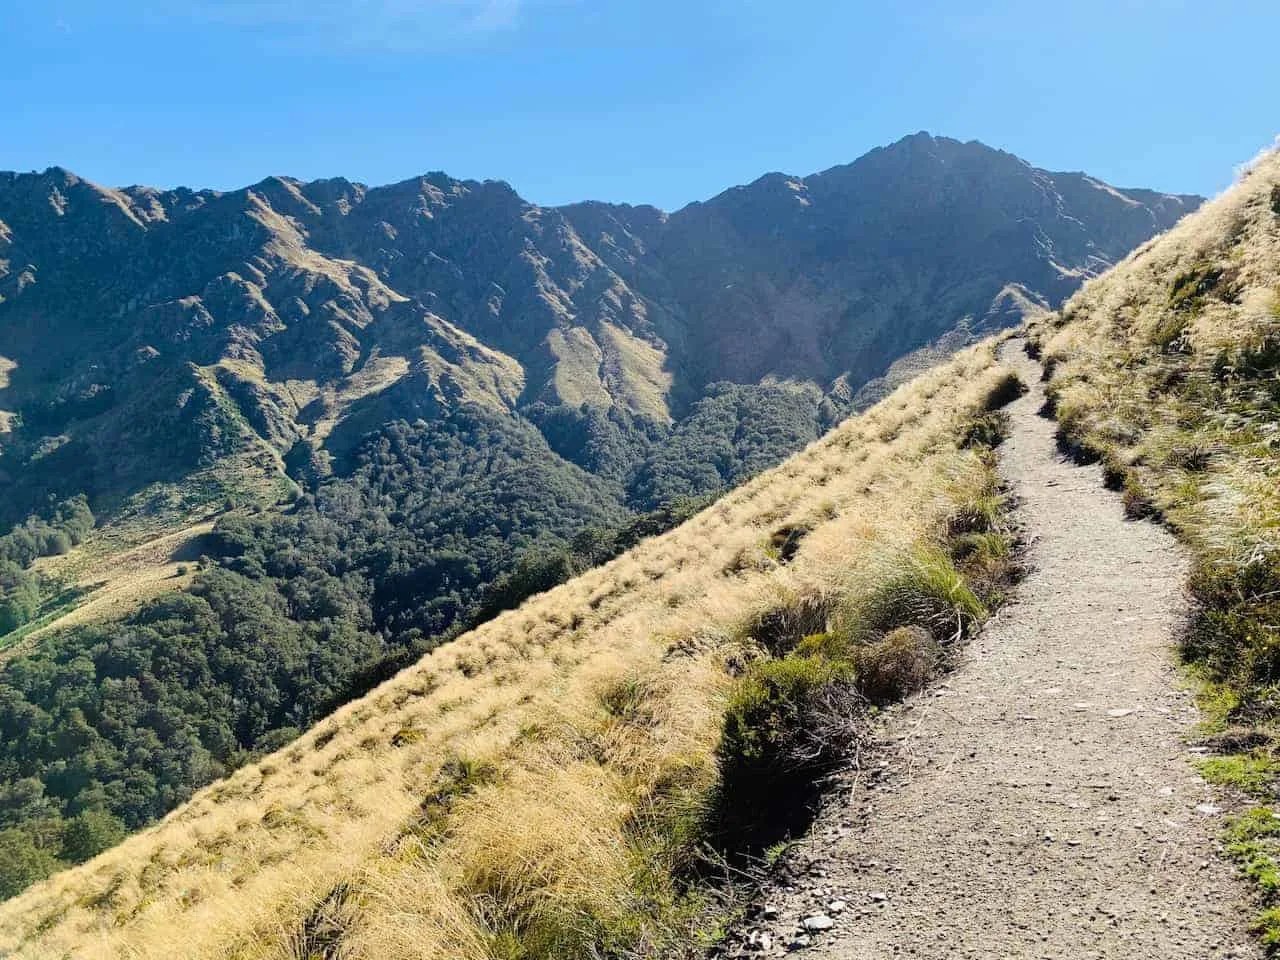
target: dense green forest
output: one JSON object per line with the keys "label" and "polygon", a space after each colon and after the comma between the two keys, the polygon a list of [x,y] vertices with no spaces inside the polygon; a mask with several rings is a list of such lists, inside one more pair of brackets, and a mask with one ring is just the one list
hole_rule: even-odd
{"label": "dense green forest", "polygon": [[[596,476],[556,454],[532,422],[467,406],[431,422],[392,422],[366,438],[348,475],[323,481],[286,512],[231,513],[217,523],[191,589],[154,600],[128,619],[59,633],[9,663],[0,675],[0,895],[11,895],[64,863],[80,861],[171,809],[202,785],[289,741],[306,727],[462,631],[684,520],[713,495],[817,436],[823,417],[818,392],[728,385],[717,388],[660,444],[620,429],[630,452],[614,447],[607,461],[634,460],[638,442],[648,454],[625,475]],[[80,499],[58,513],[52,526],[74,540],[67,521],[92,517]],[[30,523],[9,535],[25,563],[41,528]],[[607,425],[592,436],[613,436]]]}
{"label": "dense green forest", "polygon": [[847,413],[813,387],[792,387],[763,384],[737,384],[725,382],[713,384],[661,444],[655,444],[631,477],[627,488],[631,502],[645,510],[677,497],[702,495],[710,491],[729,489],[810,442],[841,419]]}
{"label": "dense green forest", "polygon": [[55,505],[45,517],[33,516],[0,539],[0,637],[15,630],[36,618],[41,602],[41,588],[39,578],[30,568],[38,558],[62,554],[81,542],[93,527],[95,520],[86,499],[81,495]]}

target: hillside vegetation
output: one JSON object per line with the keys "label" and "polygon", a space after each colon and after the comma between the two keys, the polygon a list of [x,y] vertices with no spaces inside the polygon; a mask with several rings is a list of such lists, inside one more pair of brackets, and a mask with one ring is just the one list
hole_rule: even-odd
{"label": "hillside vegetation", "polygon": [[739,858],[782,836],[813,797],[813,781],[856,747],[871,704],[889,702],[927,680],[998,599],[1012,562],[989,445],[1001,435],[999,407],[1018,387],[986,343],[961,353],[684,523],[464,634],[320,723],[294,743],[230,775],[154,825],[80,867],[60,873],[0,907],[0,949],[19,957],[384,958],[530,958],[622,956],[713,935],[714,864]]}
{"label": "hillside vegetation", "polygon": [[1163,517],[1190,545],[1197,563],[1189,587],[1199,607],[1181,645],[1183,656],[1203,685],[1202,701],[1211,714],[1207,742],[1218,752],[1203,764],[1206,776],[1245,790],[1263,805],[1236,820],[1228,835],[1228,851],[1257,882],[1266,909],[1259,923],[1268,944],[1280,947],[1280,830],[1272,811],[1279,784],[1275,735],[1280,714],[1280,154],[1273,152],[1253,163],[1226,194],[1185,220],[1171,232],[1139,248],[1116,269],[1084,287],[1059,314],[1036,326],[1034,345],[1042,357],[1062,445],[1078,457],[1102,461],[1109,484],[1123,490],[1130,515]]}
{"label": "hillside vegetation", "polygon": [[[377,188],[336,178],[306,183],[276,176],[236,191],[102,187],[57,167],[38,173],[0,173],[0,387],[0,531],[56,498],[85,494],[99,516],[186,526],[231,503],[287,501],[322,477],[349,474],[365,436],[396,421],[434,423],[467,408],[533,425],[547,441],[538,456],[553,470],[563,458],[612,484],[617,502],[647,510],[673,490],[702,495],[738,482],[763,459],[770,465],[817,437],[847,412],[858,389],[903,355],[957,329],[987,330],[1015,324],[1028,309],[1056,306],[1079,285],[1200,202],[1200,198],[1118,190],[1082,174],[1046,172],[990,147],[920,134],[808,178],[773,174],[670,214],[652,208],[587,202],[557,209],[530,204],[503,182],[458,180],[438,172]],[[664,443],[713,451],[710,470],[667,476]],[[763,444],[724,425],[749,432],[754,408],[780,429]]]}

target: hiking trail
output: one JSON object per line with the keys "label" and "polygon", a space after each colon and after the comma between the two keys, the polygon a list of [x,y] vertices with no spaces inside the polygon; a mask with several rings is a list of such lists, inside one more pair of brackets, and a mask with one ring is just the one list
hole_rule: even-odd
{"label": "hiking trail", "polygon": [[940,685],[890,712],[883,734],[887,759],[849,776],[789,863],[791,875],[766,892],[731,953],[859,960],[866,958],[1252,958],[1262,955],[1246,931],[1251,911],[1245,886],[1214,849],[1224,826],[1221,796],[1194,771],[1190,744],[1199,714],[1174,665],[1175,632],[1185,613],[1187,561],[1172,535],[1154,523],[1126,521],[1119,496],[1103,489],[1100,468],[1068,464],[1055,449],[1054,424],[1037,413],[1045,399],[1039,368],[1016,339],[1002,345],[1001,358],[1016,369],[1031,391],[1008,407],[1012,433],[999,450],[1000,469],[1017,500],[1015,518],[1026,538],[1029,575],[963,654],[960,666]]}

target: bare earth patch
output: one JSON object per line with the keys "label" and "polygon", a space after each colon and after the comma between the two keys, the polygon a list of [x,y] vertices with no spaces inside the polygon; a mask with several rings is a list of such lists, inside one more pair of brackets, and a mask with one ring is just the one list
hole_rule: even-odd
{"label": "bare earth patch", "polygon": [[1187,740],[1200,717],[1173,664],[1172,642],[1185,606],[1186,560],[1170,534],[1151,523],[1125,521],[1119,495],[1104,492],[1099,468],[1069,466],[1055,452],[1052,423],[1036,415],[1043,398],[1038,369],[1012,340],[1003,355],[1034,389],[1009,407],[1013,432],[1001,449],[1001,469],[1017,496],[1032,570],[1012,602],[991,621],[949,683],[889,714],[885,760],[852,776],[806,841],[786,859],[791,875],[756,906],[742,933],[744,955],[779,955],[793,949],[820,958],[943,957],[1167,958],[1256,957],[1260,952],[1247,934],[1247,891],[1215,850],[1226,802],[1194,772]]}

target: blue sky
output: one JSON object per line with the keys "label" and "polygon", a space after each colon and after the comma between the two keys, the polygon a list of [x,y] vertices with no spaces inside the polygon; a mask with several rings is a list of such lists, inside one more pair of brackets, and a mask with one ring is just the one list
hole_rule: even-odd
{"label": "blue sky", "polygon": [[1280,5],[1273,2],[1184,2],[1180,0],[1059,0],[1050,14],[1030,1],[883,3],[750,0],[1,0],[0,74],[9,93],[0,130],[0,169],[31,170],[59,164],[102,183],[238,187],[275,173],[308,178],[337,175],[380,184],[438,168],[460,177],[505,179],[529,199],[546,204],[586,199],[652,203],[671,209],[775,169],[806,175],[921,129],[1002,147],[1048,169],[1085,170],[1119,185],[1213,194],[1280,129]]}

